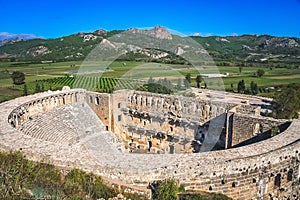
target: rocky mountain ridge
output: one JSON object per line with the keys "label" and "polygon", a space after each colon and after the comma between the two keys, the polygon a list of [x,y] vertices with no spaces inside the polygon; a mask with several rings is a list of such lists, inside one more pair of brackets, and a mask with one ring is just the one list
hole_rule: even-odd
{"label": "rocky mountain ridge", "polygon": [[144,30],[145,29],[131,28],[127,30],[127,31],[133,34],[144,34],[154,38],[160,39],[164,39],[171,40],[172,38],[172,36],[170,32],[165,28],[161,26],[157,26],[152,29],[148,29]]}
{"label": "rocky mountain ridge", "polygon": [[259,46],[260,48],[265,49],[273,47],[292,48],[300,47],[299,46],[299,44],[295,39],[291,38],[272,38],[267,40],[260,45]]}
{"label": "rocky mountain ridge", "polygon": [[[4,40],[0,42],[0,59],[35,60],[52,60],[56,61],[71,60],[83,60],[95,47],[101,43],[110,46],[110,48],[118,48],[115,42],[110,40],[119,33],[119,37],[123,37],[121,33],[130,33],[132,38],[145,35],[156,40],[160,40],[164,43],[180,41],[183,37],[171,34],[165,27],[157,26],[151,29],[143,29],[131,28],[125,31],[121,30],[107,31],[102,29],[96,30],[91,33],[84,33],[82,32],[60,38],[52,39],[35,39],[23,41],[23,40],[16,38],[12,40]],[[281,62],[291,62],[300,63],[300,38],[277,37],[266,35],[242,35],[240,36],[225,36],[227,37],[215,36],[204,37],[198,36],[191,36],[191,38],[203,47],[203,52],[207,51],[211,55],[214,60],[234,60],[244,62],[258,62],[262,61]],[[128,52],[131,60],[136,58],[137,60],[149,58],[148,60],[165,58],[170,57],[174,57],[171,59],[177,59],[186,52],[193,49],[186,45],[182,46],[178,45],[172,52],[163,51],[159,52],[158,49],[146,49],[142,47],[135,46],[132,53]],[[123,59],[129,59],[129,58],[123,55]]]}
{"label": "rocky mountain ridge", "polygon": [[7,38],[1,41],[0,42],[0,46],[7,44],[11,44],[15,42],[23,41],[24,40],[18,37],[13,37],[15,38]]}

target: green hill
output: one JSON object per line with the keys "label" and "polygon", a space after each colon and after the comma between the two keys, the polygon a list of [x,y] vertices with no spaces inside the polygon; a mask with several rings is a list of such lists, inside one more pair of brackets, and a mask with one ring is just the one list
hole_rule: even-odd
{"label": "green hill", "polygon": [[[240,36],[228,36],[224,37],[216,36],[205,37],[197,36],[191,36],[191,38],[198,42],[212,57],[217,62],[236,62],[241,64],[257,62],[266,63],[282,63],[286,64],[299,65],[300,55],[300,38],[277,37],[266,35],[242,35]],[[7,41],[0,43],[0,59],[3,61],[55,61],[66,61],[83,60],[89,53],[93,49],[104,39],[110,40],[110,37],[123,31],[117,30],[107,32],[103,30],[98,30],[92,33],[78,33],[67,36],[54,39],[36,39],[24,41]],[[158,49],[146,49],[145,51],[139,52],[129,52],[120,58],[124,60],[146,61],[183,63],[183,59],[175,55],[175,52],[168,52],[167,57],[156,60],[151,55],[157,54]],[[161,27],[156,27],[148,32],[158,38],[170,34],[167,30]],[[142,32],[138,29],[128,29],[136,34],[147,33],[147,31]],[[176,42],[180,36],[172,35],[173,42]],[[221,65],[226,65],[226,63],[217,63]],[[162,31],[166,35],[160,35]],[[154,32],[159,29],[163,30]]]}

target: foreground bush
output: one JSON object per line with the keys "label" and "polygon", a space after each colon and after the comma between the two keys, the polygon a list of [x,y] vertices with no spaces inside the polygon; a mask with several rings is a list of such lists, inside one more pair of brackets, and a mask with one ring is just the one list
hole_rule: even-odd
{"label": "foreground bush", "polygon": [[161,181],[157,181],[153,183],[149,186],[152,191],[152,199],[155,200],[230,200],[230,198],[225,195],[221,194],[211,193],[205,192],[192,194],[188,193],[185,193],[184,187],[183,186],[178,184],[175,180],[171,179]]}
{"label": "foreground bush", "polygon": [[[73,169],[65,175],[57,168],[53,165],[31,161],[25,158],[20,152],[8,153],[0,152],[0,199],[35,199],[39,198],[56,199],[95,199],[104,198],[106,199],[114,197],[123,192],[108,186],[103,182],[102,178],[91,173],[87,173],[78,169]],[[124,194],[124,196],[133,199],[145,199],[145,197],[134,194]]]}

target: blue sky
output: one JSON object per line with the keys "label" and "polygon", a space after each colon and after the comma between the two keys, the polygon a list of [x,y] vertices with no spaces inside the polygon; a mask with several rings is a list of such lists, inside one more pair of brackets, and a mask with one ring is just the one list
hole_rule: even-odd
{"label": "blue sky", "polygon": [[157,25],[161,25],[187,35],[195,34],[206,35],[265,34],[280,36],[300,37],[300,0],[189,0],[175,0],[171,1],[157,0],[129,0],[125,1],[113,0],[84,1],[80,0],[16,0],[12,1],[8,0],[0,0],[0,34],[33,34],[32,37],[37,36],[42,36],[46,38],[53,38],[76,33],[81,31],[86,32],[92,31],[101,28],[108,30],[121,29],[127,29],[133,27],[152,27]]}

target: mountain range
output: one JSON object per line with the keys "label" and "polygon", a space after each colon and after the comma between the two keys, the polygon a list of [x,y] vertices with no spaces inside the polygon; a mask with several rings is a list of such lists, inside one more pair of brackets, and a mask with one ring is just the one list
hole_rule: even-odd
{"label": "mountain range", "polygon": [[[177,35],[170,33],[165,27],[157,26],[152,29],[146,29],[148,30],[133,28],[126,30],[118,30],[108,31],[100,29],[90,33],[81,32],[67,36],[51,39],[35,39],[23,40],[19,38],[7,39],[0,42],[0,60],[7,60],[30,61],[42,61],[46,60],[57,61],[82,60],[94,49],[100,44],[104,44],[116,49],[120,46],[121,42],[114,42],[112,38],[122,38],[125,34],[130,33],[132,40],[142,35],[161,41],[161,43],[175,43],[187,37]],[[300,38],[288,37],[278,37],[267,35],[252,35],[251,34],[238,36],[211,36],[207,37],[197,36],[190,36],[188,37],[197,43],[212,57],[214,61],[226,64],[226,62],[251,63],[255,62],[262,63],[286,63],[296,65],[300,63]],[[158,48],[148,47],[135,45],[135,48],[127,44],[125,53],[118,59],[129,60],[148,61],[178,63],[185,63],[185,60],[181,58],[181,54],[187,51],[190,47],[189,45],[181,46],[183,45],[174,46],[174,50],[170,51],[165,51]]]}

